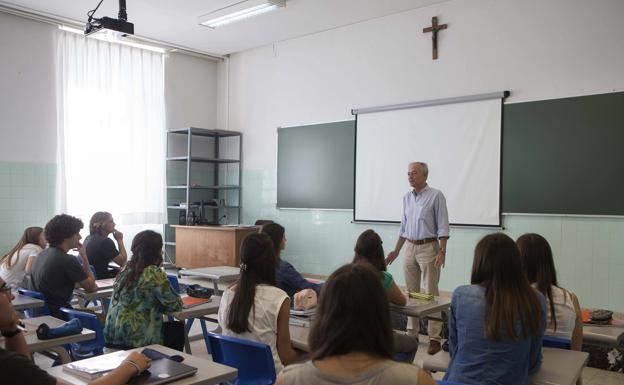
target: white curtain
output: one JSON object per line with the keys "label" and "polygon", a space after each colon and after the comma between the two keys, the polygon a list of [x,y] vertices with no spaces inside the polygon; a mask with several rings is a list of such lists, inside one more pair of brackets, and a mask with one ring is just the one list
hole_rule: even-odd
{"label": "white curtain", "polygon": [[126,46],[86,38],[73,33],[59,31],[58,50],[58,132],[59,178],[57,200],[58,210],[88,220],[94,211],[110,211],[118,224],[164,224],[165,214],[165,120],[163,54]]}

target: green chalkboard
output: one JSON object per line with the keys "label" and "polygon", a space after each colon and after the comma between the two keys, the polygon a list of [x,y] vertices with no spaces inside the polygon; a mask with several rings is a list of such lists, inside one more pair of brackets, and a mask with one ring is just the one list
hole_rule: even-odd
{"label": "green chalkboard", "polygon": [[505,104],[503,112],[503,142],[502,199],[503,212],[511,213],[566,214],[591,215],[624,215],[624,92],[511,104]]}
{"label": "green chalkboard", "polygon": [[355,133],[355,120],[282,128],[278,129],[277,195],[277,207],[282,208],[335,209],[353,209]]}

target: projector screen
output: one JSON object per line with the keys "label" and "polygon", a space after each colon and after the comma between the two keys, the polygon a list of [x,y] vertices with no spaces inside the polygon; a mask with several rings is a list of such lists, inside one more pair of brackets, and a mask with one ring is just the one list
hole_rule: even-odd
{"label": "projector screen", "polygon": [[446,198],[450,223],[456,225],[500,226],[501,126],[502,94],[501,98],[457,103],[360,113],[356,110],[355,195],[354,204],[354,221],[400,222],[402,214],[402,197],[411,189],[407,176],[408,163],[416,161],[428,163],[429,168],[428,185],[441,190]]}

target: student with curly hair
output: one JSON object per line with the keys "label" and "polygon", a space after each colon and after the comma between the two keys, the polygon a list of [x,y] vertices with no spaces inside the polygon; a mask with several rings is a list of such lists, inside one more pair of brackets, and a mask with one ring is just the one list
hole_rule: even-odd
{"label": "student with curly hair", "polygon": [[[50,247],[41,252],[35,262],[32,272],[32,281],[33,289],[42,293],[46,301],[52,315],[58,318],[62,318],[59,311],[61,307],[71,308],[70,302],[76,283],[88,292],[98,291],[94,276],[90,269],[88,258],[85,248],[80,242],[81,236],[79,232],[83,226],[83,222],[79,219],[66,214],[61,214],[52,218],[45,226],[44,233]],[[79,257],[68,254],[68,250],[78,250]]]}
{"label": "student with curly hair", "polygon": [[150,230],[146,230],[136,234],[131,246],[132,258],[119,274],[115,281],[111,303],[104,329],[104,335],[107,346],[122,349],[129,349],[154,344],[161,344],[180,350],[184,344],[183,333],[180,339],[173,335],[174,329],[166,330],[163,324],[163,315],[168,314],[182,310],[182,302],[178,293],[174,291],[169,282],[165,272],[161,269],[163,240],[159,233]]}
{"label": "student with curly hair", "polygon": [[46,247],[46,241],[43,234],[43,228],[39,227],[28,227],[24,232],[22,236],[18,242],[10,251],[0,258],[0,277],[10,286],[15,287],[20,286],[27,287],[25,276],[30,274],[37,255]]}

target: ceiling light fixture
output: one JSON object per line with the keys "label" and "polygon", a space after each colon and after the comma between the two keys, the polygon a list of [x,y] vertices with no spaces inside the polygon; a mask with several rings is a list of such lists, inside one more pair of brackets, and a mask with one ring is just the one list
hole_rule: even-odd
{"label": "ceiling light fixture", "polygon": [[285,6],[286,4],[286,0],[245,0],[214,11],[199,17],[199,23],[212,29],[269,12]]}

